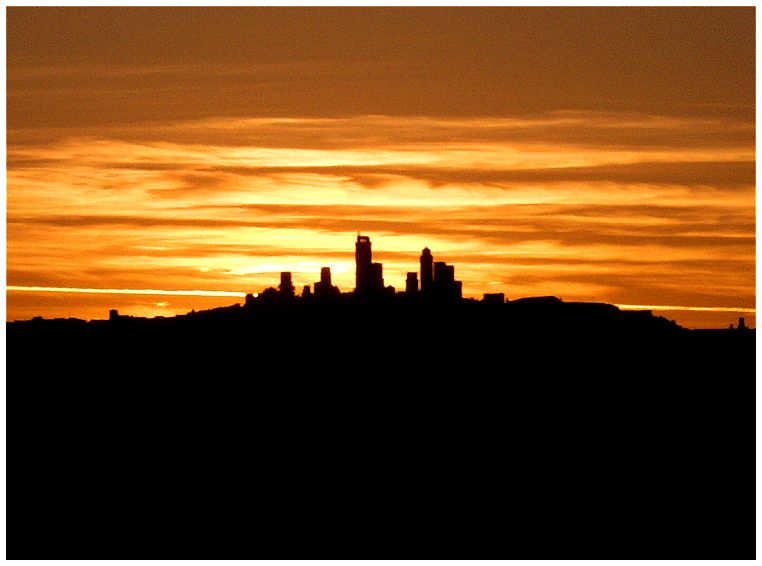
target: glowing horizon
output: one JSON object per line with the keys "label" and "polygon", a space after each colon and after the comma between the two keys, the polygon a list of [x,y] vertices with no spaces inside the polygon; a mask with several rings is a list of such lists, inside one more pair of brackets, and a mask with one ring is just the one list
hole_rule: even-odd
{"label": "glowing horizon", "polygon": [[668,305],[628,305],[618,304],[617,307],[623,310],[641,310],[664,311],[675,311],[716,312],[745,313],[756,314],[756,308],[734,307],[708,307],[690,306]]}
{"label": "glowing horizon", "polygon": [[[247,293],[230,291],[192,290],[127,289],[78,288],[45,287],[25,286],[6,286],[7,291],[23,292],[70,293],[103,294],[148,295],[226,297],[245,297]],[[671,305],[642,305],[614,304],[619,308],[623,310],[685,311],[745,313],[756,314],[756,308],[738,307],[718,307]],[[477,297],[463,297],[466,298],[477,299]],[[255,297],[260,293],[253,293]]]}

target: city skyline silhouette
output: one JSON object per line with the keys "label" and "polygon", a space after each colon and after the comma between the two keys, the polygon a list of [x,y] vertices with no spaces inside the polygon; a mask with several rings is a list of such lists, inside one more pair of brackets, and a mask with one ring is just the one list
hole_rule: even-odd
{"label": "city skyline silhouette", "polygon": [[[298,295],[290,270],[281,272],[277,288],[269,286],[258,292],[236,293],[244,298],[244,306],[253,305],[257,300],[286,299],[299,299],[307,301],[317,301],[334,300],[343,296],[364,300],[388,299],[400,296],[440,304],[460,302],[464,299],[462,292],[462,282],[455,279],[455,266],[442,261],[435,261],[431,251],[428,247],[423,248],[419,260],[419,271],[406,273],[404,290],[398,290],[392,285],[384,285],[383,263],[373,261],[372,243],[369,236],[358,233],[355,245],[355,288],[343,293],[339,287],[333,284],[330,266],[320,267],[320,280],[311,285],[304,285]],[[508,303],[535,301],[540,304],[549,298],[561,302],[557,296],[506,298],[505,292],[497,291],[483,294],[480,302],[491,306]],[[621,310],[652,315],[654,309],[644,305],[627,305]],[[748,329],[745,316],[739,316],[737,322],[731,322],[727,328],[743,330]],[[115,308],[110,308],[108,318],[113,321],[125,315]],[[39,315],[32,318],[39,320],[45,317]],[[589,301],[576,304],[595,304]],[[465,298],[472,302],[478,299]],[[191,314],[196,314],[196,309],[192,309]],[[189,313],[182,313],[174,316],[182,316]],[[241,305],[235,302],[234,307]],[[74,320],[78,317],[67,317]]]}

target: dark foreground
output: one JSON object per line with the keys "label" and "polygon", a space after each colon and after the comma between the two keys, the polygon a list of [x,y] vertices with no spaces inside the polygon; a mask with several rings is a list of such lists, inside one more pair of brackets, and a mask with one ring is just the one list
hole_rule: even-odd
{"label": "dark foreground", "polygon": [[7,325],[8,447],[8,558],[131,558],[601,558],[755,558],[755,332],[685,331],[664,320],[603,305],[575,305],[544,301],[489,306],[465,302],[447,307],[397,301],[360,305],[345,301],[310,305],[268,304],[219,310],[166,320],[34,321]]}

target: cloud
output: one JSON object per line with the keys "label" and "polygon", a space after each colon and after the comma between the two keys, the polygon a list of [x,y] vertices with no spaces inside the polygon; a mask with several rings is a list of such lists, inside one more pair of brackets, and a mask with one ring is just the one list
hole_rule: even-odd
{"label": "cloud", "polygon": [[233,174],[245,176],[265,177],[290,173],[323,175],[339,178],[347,178],[362,186],[374,189],[407,179],[423,181],[433,186],[458,185],[485,185],[511,187],[518,184],[538,184],[584,182],[605,182],[621,184],[633,184],[703,186],[719,188],[750,187],[755,183],[755,161],[733,161],[641,162],[580,167],[560,167],[505,169],[493,169],[411,166],[403,168],[395,166],[253,167],[224,167],[206,170],[208,174]]}
{"label": "cloud", "polygon": [[183,10],[120,8],[75,10],[13,7],[8,13],[8,124],[13,128],[47,125],[70,126],[103,126],[169,117],[171,121],[212,116],[261,116],[431,115],[457,117],[524,115],[567,109],[645,110],[675,116],[739,115],[754,118],[754,8],[695,8],[688,11],[674,8],[548,9],[506,7],[437,9],[430,7],[395,9],[308,9],[226,8]]}
{"label": "cloud", "polygon": [[590,148],[688,148],[717,147],[719,138],[724,146],[747,146],[755,142],[755,123],[753,119],[710,117],[662,116],[637,113],[623,113],[592,111],[557,111],[524,117],[441,118],[422,116],[360,116],[325,118],[301,117],[214,117],[191,120],[162,120],[112,124],[108,129],[84,124],[68,127],[9,128],[8,134],[13,146],[18,147],[63,139],[80,138],[124,140],[131,142],[193,143],[212,146],[293,147],[334,150],[351,148],[410,147],[440,143],[491,144],[498,142],[584,145]]}

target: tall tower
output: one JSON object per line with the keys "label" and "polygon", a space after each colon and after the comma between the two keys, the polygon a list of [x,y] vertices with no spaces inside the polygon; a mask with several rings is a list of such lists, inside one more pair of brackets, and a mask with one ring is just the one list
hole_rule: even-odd
{"label": "tall tower", "polygon": [[279,288],[281,294],[288,296],[294,296],[294,288],[292,282],[292,277],[291,272],[281,272],[280,284]]}
{"label": "tall tower", "polygon": [[314,284],[315,296],[319,299],[334,297],[338,295],[338,290],[332,286],[330,267],[321,267],[320,281]]}
{"label": "tall tower", "polygon": [[370,237],[358,235],[356,245],[356,286],[355,291],[361,293],[368,290],[371,276],[372,255]]}
{"label": "tall tower", "polygon": [[321,267],[321,275],[320,280],[321,284],[327,286],[331,286],[332,284],[331,274],[330,267]]}
{"label": "tall tower", "polygon": [[424,248],[420,260],[420,272],[421,278],[420,285],[422,293],[427,293],[433,291],[433,257],[429,249],[430,248]]}

